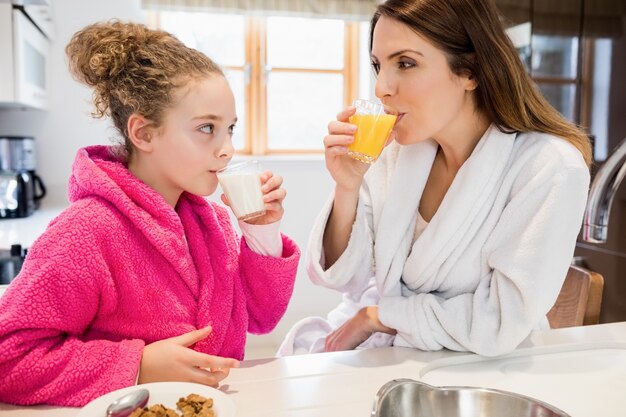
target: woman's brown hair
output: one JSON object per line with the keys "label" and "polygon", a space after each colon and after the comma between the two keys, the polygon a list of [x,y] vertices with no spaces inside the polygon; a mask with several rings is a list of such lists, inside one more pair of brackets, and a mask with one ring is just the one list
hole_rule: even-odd
{"label": "woman's brown hair", "polygon": [[472,75],[479,84],[475,92],[477,107],[501,130],[507,132],[525,132],[534,131],[552,134],[570,142],[579,150],[588,166],[593,162],[590,142],[585,132],[564,118],[544,97],[526,71],[512,43],[504,31],[495,6],[491,0],[388,0],[379,6],[371,21],[370,46],[371,51],[374,28],[381,15],[403,23],[421,36],[425,37],[447,54],[451,71],[458,75]]}
{"label": "woman's brown hair", "polygon": [[128,138],[126,128],[129,117],[135,112],[148,119],[153,127],[158,128],[162,122],[164,110],[173,104],[173,90],[186,85],[192,78],[218,74],[223,76],[222,70],[210,59],[199,51],[188,47],[172,35],[164,31],[150,29],[142,24],[114,21],[91,24],[75,34],[66,48],[70,70],[76,79],[94,88],[93,99],[95,106],[94,117],[99,118],[110,115],[115,126],[124,139],[124,146],[128,157],[132,154],[132,146]]}

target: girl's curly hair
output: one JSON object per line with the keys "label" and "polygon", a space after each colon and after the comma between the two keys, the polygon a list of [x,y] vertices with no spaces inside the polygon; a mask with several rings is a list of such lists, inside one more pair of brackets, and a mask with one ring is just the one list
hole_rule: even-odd
{"label": "girl's curly hair", "polygon": [[223,72],[218,65],[201,52],[188,47],[168,32],[150,29],[143,24],[127,23],[114,20],[90,25],[76,33],[66,47],[70,71],[77,80],[93,88],[93,100],[95,107],[92,116],[98,118],[111,115],[113,123],[124,139],[124,146],[128,156],[133,152],[126,128],[129,117],[135,112],[149,120],[157,128],[161,123],[164,110],[173,104],[173,91],[185,85],[193,78],[217,74],[223,76]]}

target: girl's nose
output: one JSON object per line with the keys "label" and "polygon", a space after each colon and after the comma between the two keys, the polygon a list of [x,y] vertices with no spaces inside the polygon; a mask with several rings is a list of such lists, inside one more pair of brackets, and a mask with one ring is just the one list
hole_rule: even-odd
{"label": "girl's nose", "polygon": [[224,141],[222,146],[218,151],[218,158],[223,159],[229,159],[233,156],[234,152],[234,148],[232,142],[232,138],[229,134],[226,139]]}

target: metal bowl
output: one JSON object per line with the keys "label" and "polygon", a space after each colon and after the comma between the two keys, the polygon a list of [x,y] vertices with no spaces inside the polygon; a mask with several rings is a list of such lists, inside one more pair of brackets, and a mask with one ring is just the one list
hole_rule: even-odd
{"label": "metal bowl", "polygon": [[572,417],[558,408],[538,400],[511,392],[485,388],[454,386],[435,387],[418,381],[407,379],[399,379],[390,381],[381,387],[377,394],[375,403],[371,415],[373,417],[540,417]]}

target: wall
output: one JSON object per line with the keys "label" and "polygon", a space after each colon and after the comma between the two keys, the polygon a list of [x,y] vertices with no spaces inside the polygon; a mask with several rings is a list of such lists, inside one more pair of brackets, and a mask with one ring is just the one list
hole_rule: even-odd
{"label": "wall", "polygon": [[[90,90],[73,80],[68,71],[63,49],[73,34],[87,24],[111,18],[145,22],[145,17],[140,8],[139,0],[109,0],[105,2],[61,0],[54,0],[53,6],[56,34],[53,44],[49,73],[51,82],[49,111],[44,112],[29,110],[0,110],[0,134],[32,135],[36,138],[38,157],[38,168],[48,187],[49,194],[43,204],[66,204],[65,190],[74,156],[78,148],[93,144],[107,144],[115,136],[115,132],[108,122],[91,118]],[[285,204],[285,213],[282,230],[295,239],[304,252],[309,230],[316,215],[332,188],[332,182],[325,170],[322,156],[310,156],[301,158],[278,157],[262,159],[262,166],[282,175],[288,194]],[[301,261],[294,295],[286,316],[272,334],[265,336],[253,336],[248,343],[253,346],[277,345],[291,325],[300,318],[312,315],[323,315],[339,302],[340,296],[335,292],[312,285],[308,280]]]}

